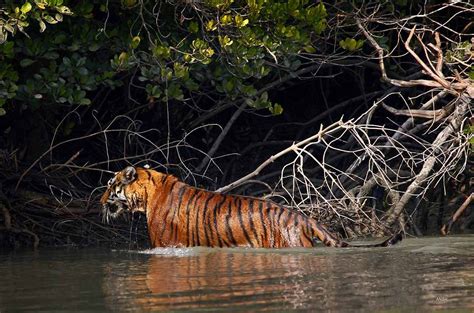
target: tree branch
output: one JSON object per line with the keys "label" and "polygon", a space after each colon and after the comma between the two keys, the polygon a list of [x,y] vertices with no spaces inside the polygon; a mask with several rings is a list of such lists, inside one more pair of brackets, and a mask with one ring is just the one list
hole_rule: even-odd
{"label": "tree branch", "polygon": [[421,186],[432,170],[437,160],[437,154],[441,151],[441,147],[445,142],[454,132],[459,130],[465,115],[469,108],[469,105],[472,99],[467,93],[463,93],[459,99],[454,112],[449,119],[449,123],[438,135],[432,145],[433,149],[431,156],[427,158],[423,165],[422,169],[418,173],[413,181],[406,190],[398,203],[395,204],[387,213],[386,223],[390,226],[397,220],[405,206]]}
{"label": "tree branch", "polygon": [[324,135],[327,135],[339,130],[339,126],[343,125],[342,121],[337,121],[339,122],[334,123],[323,129],[322,126],[319,132],[312,136],[287,148],[272,156],[268,159],[259,165],[254,171],[235,181],[227,185],[216,190],[216,192],[226,192],[240,185],[244,182],[256,176],[267,166],[282,156],[290,152],[295,151],[300,147],[315,140],[319,142]]}

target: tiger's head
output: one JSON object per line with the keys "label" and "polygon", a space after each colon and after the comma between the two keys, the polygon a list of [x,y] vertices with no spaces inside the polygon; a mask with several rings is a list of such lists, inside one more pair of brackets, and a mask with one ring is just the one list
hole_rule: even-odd
{"label": "tiger's head", "polygon": [[145,212],[145,197],[146,189],[143,182],[146,178],[145,169],[128,166],[122,171],[115,173],[115,176],[108,181],[108,186],[100,201],[103,207],[103,220],[107,222],[118,217],[127,211],[132,212]]}

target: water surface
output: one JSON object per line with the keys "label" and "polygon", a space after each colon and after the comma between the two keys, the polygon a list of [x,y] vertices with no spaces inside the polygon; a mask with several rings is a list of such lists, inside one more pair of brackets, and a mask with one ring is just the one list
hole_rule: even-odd
{"label": "water surface", "polygon": [[271,311],[311,310],[363,312],[370,311],[431,311],[438,309],[474,312],[474,235],[439,238],[407,239],[397,246],[388,248],[336,249],[326,248],[273,250],[269,249],[167,248],[139,251],[100,249],[61,249],[17,252],[0,255],[0,312],[60,312],[69,311],[98,312],[109,311],[132,312],[167,311]]}

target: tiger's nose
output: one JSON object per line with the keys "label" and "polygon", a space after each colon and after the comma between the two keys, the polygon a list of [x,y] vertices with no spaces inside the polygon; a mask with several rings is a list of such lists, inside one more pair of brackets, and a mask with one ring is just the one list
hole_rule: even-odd
{"label": "tiger's nose", "polygon": [[119,209],[119,207],[120,206],[109,203],[104,203],[103,205],[104,211],[107,211],[112,214],[116,213]]}

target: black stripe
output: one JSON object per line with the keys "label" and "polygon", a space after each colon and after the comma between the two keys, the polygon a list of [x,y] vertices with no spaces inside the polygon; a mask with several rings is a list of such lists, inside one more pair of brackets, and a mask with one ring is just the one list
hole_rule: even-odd
{"label": "black stripe", "polygon": [[176,181],[171,185],[170,192],[171,190],[171,194],[169,204],[170,205],[166,206],[166,203],[164,208],[168,207],[168,209],[162,221],[163,224],[162,229],[159,237],[161,241],[166,228],[167,222],[166,223],[169,214],[172,208],[172,206],[171,206],[173,201],[174,193],[172,192],[173,188],[177,181]]}
{"label": "black stripe", "polygon": [[308,220],[308,229],[311,236],[314,237],[316,235],[316,231],[314,229],[312,224],[311,226],[311,224]]}
{"label": "black stripe", "polygon": [[261,201],[259,201],[259,213],[260,219],[264,234],[264,238],[266,242],[268,240],[267,233],[267,228],[264,221],[263,212],[263,202]]}
{"label": "black stripe", "polygon": [[237,246],[237,243],[234,237],[233,236],[232,231],[229,224],[229,221],[231,217],[232,209],[232,201],[229,201],[228,209],[228,213],[225,220],[226,220],[226,233],[230,240],[231,244],[234,244],[232,245]]}
{"label": "black stripe", "polygon": [[[199,213],[198,206],[198,202],[200,198],[204,195],[205,195],[205,192],[201,190],[199,190],[198,193],[199,195],[195,198],[194,203],[192,207],[194,211],[196,211],[197,216]],[[191,239],[191,243],[192,243],[194,247],[195,243],[195,234],[191,229],[191,235],[192,236],[188,235],[188,240]],[[190,216],[189,214],[187,218],[187,223],[188,233],[189,235],[189,226],[190,220]],[[197,238],[197,233],[196,236]],[[188,246],[190,246],[189,244]]]}
{"label": "black stripe", "polygon": [[255,247],[250,239],[249,235],[246,230],[243,221],[241,207],[241,202],[240,198],[236,197],[235,200],[236,206],[237,204],[238,214],[238,218],[240,225],[240,226],[247,241],[251,246],[251,247]]}
{"label": "black stripe", "polygon": [[166,180],[169,176],[165,174],[163,174],[163,176],[161,180],[161,184],[164,184]]}
{"label": "black stripe", "polygon": [[148,206],[148,192],[146,187],[144,187],[144,199],[142,200],[143,202],[143,206],[145,210],[145,212]]}
{"label": "black stripe", "polygon": [[219,247],[231,247],[232,245],[230,243],[226,242],[227,241],[223,238],[221,239],[219,239]]}
{"label": "black stripe", "polygon": [[147,174],[147,178],[149,181],[151,176],[152,176],[150,172],[147,170],[145,170],[145,173]]}
{"label": "black stripe", "polygon": [[304,244],[302,240],[301,233],[301,229],[297,229],[299,228],[299,220],[297,220],[301,217],[300,214],[296,213],[295,212],[294,221],[294,225],[295,231],[298,235],[299,240],[300,244],[300,246],[304,246]]}
{"label": "black stripe", "polygon": [[306,239],[307,239],[309,243],[313,246],[314,246],[314,242],[307,234],[306,230],[303,229],[302,233],[305,238]]}
{"label": "black stripe", "polygon": [[260,246],[262,245],[256,230],[255,225],[253,221],[254,215],[253,205],[254,207],[254,199],[249,199],[249,207],[248,214],[250,227],[254,235],[258,245]]}
{"label": "black stripe", "polygon": [[280,210],[280,211],[277,218],[277,224],[276,224],[278,228],[280,237],[280,243],[282,246],[284,240],[286,241],[283,235],[285,230],[282,224],[281,223],[281,217],[285,210],[279,205],[277,206]]}
{"label": "black stripe", "polygon": [[[208,192],[208,197],[206,200],[202,209],[203,213],[202,217],[202,221],[205,234],[206,242],[207,243],[206,246],[209,246],[209,237],[207,232],[207,228],[205,222],[205,216],[207,211],[207,207],[211,199],[214,198],[215,194],[209,194]],[[199,214],[197,214],[196,217],[196,229],[197,239],[198,247],[200,244],[199,231],[199,227],[198,223],[199,219]]]}
{"label": "black stripe", "polygon": [[275,244],[276,236],[274,226],[274,210],[268,207],[269,203],[270,202],[265,202],[266,206],[267,215],[269,220],[270,228],[269,240],[272,248],[273,246],[274,248]]}
{"label": "black stripe", "polygon": [[281,225],[280,221],[281,219],[282,214],[286,211],[282,208],[282,207],[278,205],[278,207],[280,210],[280,211],[277,218],[277,222],[280,227]]}
{"label": "black stripe", "polygon": [[182,185],[178,193],[178,203],[171,222],[171,225],[174,226],[173,229],[173,243],[177,244],[176,243],[178,238],[177,239],[178,233],[178,223],[174,223],[175,217],[178,216],[179,216],[179,211],[181,206],[185,191],[187,190],[187,186],[186,185]]}
{"label": "black stripe", "polygon": [[[219,231],[217,223],[217,211],[219,208],[219,211],[227,199],[225,195],[222,195],[223,198],[222,199],[214,208],[213,212],[214,216],[214,225],[216,232],[216,236],[218,240],[220,248],[221,246],[222,248],[222,242],[221,237],[222,237],[219,233]],[[212,236],[212,231],[211,234]]]}
{"label": "black stripe", "polygon": [[187,226],[186,237],[187,242],[187,246],[189,246],[189,215],[190,205],[192,202],[193,198],[197,196],[198,192],[194,192],[198,190],[193,189],[189,190],[193,192],[193,193],[189,200],[188,201],[186,208],[186,215],[185,215]]}

